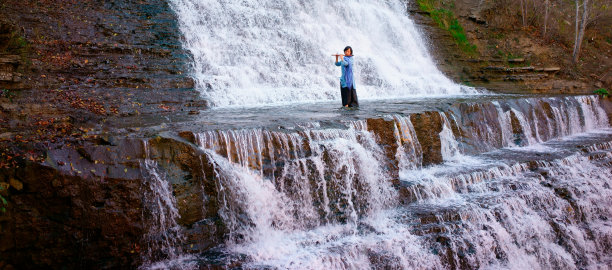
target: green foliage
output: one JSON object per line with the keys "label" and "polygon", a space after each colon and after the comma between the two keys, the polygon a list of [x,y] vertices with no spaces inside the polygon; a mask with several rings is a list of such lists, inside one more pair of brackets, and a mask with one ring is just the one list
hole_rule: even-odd
{"label": "green foliage", "polygon": [[[17,29],[17,27],[7,24],[0,22],[0,54],[6,54],[19,55],[22,62],[29,66],[31,65],[31,61],[28,55],[30,51],[30,45],[24,36],[22,32]],[[20,70],[26,67],[20,64]]]}
{"label": "green foliage", "polygon": [[13,91],[6,89],[2,89],[0,92],[0,98],[5,97],[3,98],[8,98],[10,102],[13,102],[13,98],[17,95]]}
{"label": "green foliage", "polygon": [[510,52],[506,55],[506,59],[511,59],[522,58],[522,56],[520,55],[516,55],[511,52]]}
{"label": "green foliage", "polygon": [[609,96],[609,91],[608,93],[607,89],[603,88],[600,88],[596,90],[595,89],[594,94],[596,94],[602,96],[604,98],[610,97]]}
{"label": "green foliage", "polygon": [[476,49],[477,49],[475,45],[470,43],[466,36],[465,32],[463,28],[458,22],[456,19],[453,19],[450,26],[448,30],[449,30],[451,34],[459,46],[464,52],[471,53],[471,54],[476,53]]}
{"label": "green foliage", "polygon": [[490,38],[494,39],[501,40],[505,39],[505,34],[501,32],[495,32],[490,34]]}
{"label": "green foliage", "polygon": [[[0,196],[0,201],[2,204],[0,206],[0,212],[5,213],[6,211],[5,205],[6,207],[8,204],[7,200],[1,195]],[[0,191],[3,190],[3,186],[0,186]]]}
{"label": "green foliage", "polygon": [[433,1],[429,0],[418,0],[418,3],[419,7],[422,11],[429,12],[433,11],[434,10]]}
{"label": "green foliage", "polygon": [[462,51],[472,54],[476,52],[476,46],[470,43],[466,36],[465,31],[456,18],[453,12],[448,8],[452,8],[453,4],[451,3],[446,3],[440,0],[418,0],[419,8],[423,11],[427,12],[432,19],[439,27],[448,31],[454,39],[456,43]]}
{"label": "green foliage", "polygon": [[463,80],[462,83],[463,85],[471,87],[475,87],[475,86],[472,82],[467,80]]}
{"label": "green foliage", "polygon": [[12,31],[7,33],[6,33],[2,39],[4,41],[0,45],[0,51],[4,51],[13,54],[21,55],[26,53],[29,47],[27,40],[17,31]]}
{"label": "green foliage", "polygon": [[21,50],[27,47],[28,44],[24,37],[18,36],[14,38],[9,42],[9,49],[20,50]]}

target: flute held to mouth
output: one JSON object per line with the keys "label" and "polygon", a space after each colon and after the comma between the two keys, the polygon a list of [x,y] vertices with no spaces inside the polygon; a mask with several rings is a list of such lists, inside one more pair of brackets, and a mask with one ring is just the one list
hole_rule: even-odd
{"label": "flute held to mouth", "polygon": [[335,63],[336,61],[336,63],[340,61],[338,61],[339,57],[341,61],[343,60],[346,55],[344,54],[333,54],[331,55],[336,57]]}

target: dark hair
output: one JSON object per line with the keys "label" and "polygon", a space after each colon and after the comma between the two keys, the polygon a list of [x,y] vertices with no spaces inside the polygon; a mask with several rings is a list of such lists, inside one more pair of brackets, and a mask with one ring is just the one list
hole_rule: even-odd
{"label": "dark hair", "polygon": [[351,55],[355,54],[354,53],[354,52],[351,46],[346,46],[343,51],[345,51],[349,49],[351,50]]}

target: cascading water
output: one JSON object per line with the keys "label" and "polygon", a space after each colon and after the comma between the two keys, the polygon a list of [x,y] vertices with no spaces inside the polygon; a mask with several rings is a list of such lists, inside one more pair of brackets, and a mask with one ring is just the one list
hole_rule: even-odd
{"label": "cascading water", "polygon": [[416,169],[421,167],[423,156],[422,150],[417,138],[417,136],[414,127],[409,118],[396,115],[393,117],[396,124],[396,130],[395,135],[398,140],[398,145],[400,145],[398,149],[396,158],[399,162],[399,169]]}
{"label": "cascading water", "polygon": [[141,164],[141,169],[144,181],[142,186],[143,200],[143,219],[146,230],[144,237],[144,241],[147,245],[141,253],[143,262],[140,269],[178,269],[182,270],[195,269],[195,264],[188,261],[192,258],[183,254],[180,243],[185,240],[181,232],[182,228],[176,223],[180,215],[176,206],[176,200],[172,193],[172,189],[166,178],[164,173],[160,171],[159,167],[156,161],[149,159],[148,145],[145,140],[144,147],[146,155],[145,159]]}
{"label": "cascading water", "polygon": [[[395,115],[386,119],[393,122],[396,147],[391,153],[377,141],[378,136],[365,121],[345,122],[346,129],[324,129],[318,124],[304,125],[298,130],[273,131],[264,129],[218,130],[196,134],[196,141],[204,151],[213,168],[220,216],[228,230],[225,244],[218,247],[222,252],[203,256],[200,264],[251,269],[351,269],[376,268],[421,269],[458,268],[510,269],[571,268],[605,268],[612,260],[607,251],[612,244],[611,216],[612,136],[606,113],[602,111],[597,97],[566,97],[519,100],[502,100],[486,104],[463,104],[438,113],[442,130],[438,135],[444,163],[423,166],[423,144],[410,116]],[[389,158],[398,160],[399,187],[394,184]],[[591,140],[608,142],[592,145]]]}
{"label": "cascading water", "polygon": [[[439,266],[434,256],[419,248],[419,241],[409,233],[408,229],[395,221],[387,209],[395,204],[397,193],[383,169],[380,161],[384,159],[382,152],[363,122],[349,123],[349,130],[309,130],[300,134],[275,133],[259,130],[241,131],[244,139],[230,144],[223,144],[227,149],[216,148],[217,152],[240,156],[246,151],[256,160],[269,160],[283,163],[283,171],[276,173],[263,173],[274,177],[270,179],[259,174],[261,164],[230,163],[226,158],[209,150],[208,154],[215,163],[216,173],[223,190],[219,190],[223,202],[220,210],[230,230],[228,249],[234,253],[247,255],[249,261],[243,267],[250,268],[269,267],[307,269],[354,269],[377,265],[370,262],[372,257],[379,257],[381,265],[388,264],[384,257],[391,256],[397,259],[392,265],[402,268],[429,268]],[[199,134],[199,142],[203,148],[215,148],[211,142],[223,132]],[[271,147],[289,141],[285,148]],[[269,146],[273,153],[264,151]]]}
{"label": "cascading water", "polygon": [[358,1],[331,1],[318,0],[296,1],[280,1],[171,0],[172,6],[178,15],[181,30],[185,38],[184,45],[193,55],[193,75],[196,81],[196,87],[216,106],[233,106],[283,104],[310,101],[339,100],[339,69],[333,65],[334,58],[330,56],[350,44],[355,49],[357,88],[360,99],[383,99],[400,97],[469,94],[476,93],[475,89],[455,84],[443,75],[435,66],[418,31],[406,13],[405,1],[366,0]]}

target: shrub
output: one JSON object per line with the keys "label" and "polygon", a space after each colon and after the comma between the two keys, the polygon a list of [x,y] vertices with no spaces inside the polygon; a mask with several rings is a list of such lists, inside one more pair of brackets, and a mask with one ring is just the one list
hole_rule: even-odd
{"label": "shrub", "polygon": [[607,89],[603,88],[600,88],[596,90],[595,89],[594,94],[595,94],[599,95],[605,98],[607,98],[609,95],[609,91],[608,93]]}

